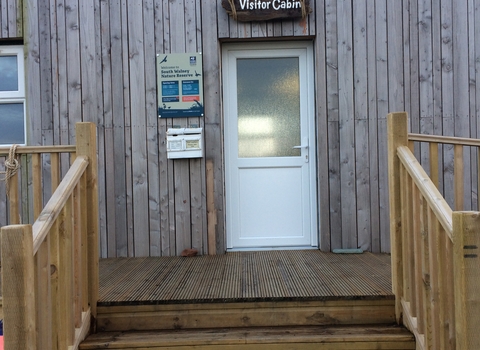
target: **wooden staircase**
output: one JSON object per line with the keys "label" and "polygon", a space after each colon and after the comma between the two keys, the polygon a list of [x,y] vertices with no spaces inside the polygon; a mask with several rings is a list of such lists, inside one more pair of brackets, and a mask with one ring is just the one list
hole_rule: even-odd
{"label": "wooden staircase", "polygon": [[90,336],[80,345],[80,349],[239,349],[416,349],[413,334],[395,324],[395,301],[391,291],[389,257],[369,254],[348,257],[314,251],[272,251],[228,254],[224,256],[187,258],[106,259],[100,262],[100,295],[96,325],[97,333]]}
{"label": "wooden staircase", "polygon": [[236,303],[186,304],[123,306],[98,307],[98,333],[90,336],[80,345],[80,349],[256,349],[415,349],[414,336],[403,328],[394,325],[394,300],[346,300],[338,301]]}

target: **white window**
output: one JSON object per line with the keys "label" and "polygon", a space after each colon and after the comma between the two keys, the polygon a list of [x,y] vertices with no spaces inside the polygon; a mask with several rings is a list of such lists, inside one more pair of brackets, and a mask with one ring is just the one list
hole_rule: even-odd
{"label": "white window", "polygon": [[0,145],[4,146],[7,145],[18,144],[22,145],[26,144],[25,94],[23,46],[0,46]]}

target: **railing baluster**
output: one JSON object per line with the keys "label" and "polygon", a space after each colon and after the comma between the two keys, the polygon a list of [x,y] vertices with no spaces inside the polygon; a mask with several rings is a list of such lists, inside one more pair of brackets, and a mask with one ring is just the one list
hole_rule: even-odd
{"label": "railing baluster", "polygon": [[[411,315],[416,318],[417,299],[415,295],[415,259],[413,254],[411,254],[414,250],[413,225],[413,207],[412,203],[413,199],[413,183],[410,175],[404,170],[406,174],[406,179],[407,181],[405,185],[406,189],[406,204],[405,202],[407,216],[406,221],[406,238],[405,245],[407,248],[407,253],[404,257],[404,260],[408,261],[408,267],[405,272],[410,277],[408,277],[410,285],[408,289],[408,296],[411,308]],[[403,170],[405,168],[402,166]]]}
{"label": "railing baluster", "polygon": [[[403,166],[400,166],[400,181],[402,185],[400,194],[401,206],[401,221],[405,222],[408,214],[406,186],[405,186],[407,174]],[[408,259],[402,259],[403,280],[401,281],[403,293],[401,297],[405,299],[408,302],[410,302],[410,292],[409,290],[410,286],[409,263]],[[402,252],[402,256],[405,257],[407,256],[408,244],[407,240],[408,238],[408,229],[407,225],[402,225],[401,228]]]}
{"label": "railing baluster", "polygon": [[432,349],[442,349],[439,346],[439,330],[440,326],[439,311],[439,299],[438,278],[439,272],[437,262],[438,241],[437,236],[438,232],[436,223],[438,222],[434,214],[430,208],[428,208],[428,235],[427,239],[428,243],[428,259],[429,281],[429,286],[430,297],[427,303],[430,305],[431,343]]}
{"label": "railing baluster", "polygon": [[420,260],[420,277],[419,283],[421,283],[421,294],[420,298],[422,301],[422,311],[421,318],[419,323],[423,324],[423,332],[425,335],[425,348],[430,350],[430,346],[432,333],[430,318],[430,274],[428,268],[428,220],[427,216],[428,208],[425,198],[421,195],[420,204]]}
{"label": "railing baluster", "polygon": [[33,178],[32,182],[33,190],[33,217],[36,221],[43,207],[42,184],[41,161],[41,154],[32,154],[32,174]]}
{"label": "railing baluster", "polygon": [[[81,197],[80,201],[84,204],[81,206],[80,225],[82,229],[81,232],[81,238],[82,242],[81,251],[81,275],[82,280],[88,280],[88,267],[89,269],[88,260],[88,245],[85,243],[88,242],[87,221],[88,220],[87,213],[87,206],[86,181],[86,173],[81,178],[79,183],[81,188]],[[88,283],[83,283],[81,294],[82,298],[82,311],[84,312],[88,310],[89,304],[89,292]]]}
{"label": "railing baluster", "polygon": [[62,349],[67,348],[69,344],[68,339],[69,332],[68,331],[68,294],[69,287],[68,278],[68,263],[67,259],[68,249],[68,242],[67,244],[68,236],[67,229],[69,218],[67,215],[66,206],[65,206],[58,218],[59,224],[58,249],[59,269],[58,280],[59,288],[58,292],[59,306],[58,312],[59,316],[58,318],[59,322],[58,326],[59,340],[59,348]]}
{"label": "railing baluster", "polygon": [[36,305],[41,305],[44,307],[37,307],[37,333],[38,349],[52,349],[52,331],[51,326],[52,322],[51,303],[52,305],[51,290],[51,282],[50,278],[51,274],[51,269],[49,251],[49,236],[41,245],[35,257],[35,265],[36,275],[35,281],[36,301]]}
{"label": "railing baluster", "polygon": [[463,158],[463,145],[455,145],[454,148],[454,203],[455,211],[459,211],[463,210],[464,206],[464,181]]}
{"label": "railing baluster", "polygon": [[408,147],[411,151],[413,154],[415,151],[415,142],[410,140],[408,142]]}
{"label": "railing baluster", "polygon": [[[29,166],[31,162],[28,160],[29,156],[24,154],[20,156],[20,167],[19,171],[20,177],[20,193],[19,197],[21,209],[20,212],[20,224],[27,224],[32,222],[33,216],[30,206],[32,202],[29,199],[32,194],[30,190],[28,185],[30,181],[31,173]],[[21,171],[20,169],[25,169],[25,171]]]}
{"label": "railing baluster", "polygon": [[52,153],[50,154],[51,166],[51,175],[52,193],[54,192],[60,183],[59,159],[59,154],[57,153]]}
{"label": "railing baluster", "polygon": [[446,256],[444,239],[445,241],[446,233],[436,218],[433,214],[432,219],[434,220],[432,229],[434,241],[433,241],[431,246],[434,248],[431,255],[433,260],[432,269],[435,269],[435,274],[434,289],[435,287],[434,297],[436,301],[436,315],[434,315],[434,319],[437,323],[438,337],[438,349],[446,349],[446,340],[445,311],[446,305],[445,305],[447,290],[446,285],[449,281],[445,274],[445,262]]}
{"label": "railing baluster", "polygon": [[415,281],[416,306],[415,315],[417,315],[417,322],[418,332],[422,334],[424,333],[424,326],[423,321],[424,317],[423,292],[422,294],[423,286],[423,279],[421,265],[422,267],[422,251],[421,253],[422,245],[422,237],[420,217],[421,217],[421,204],[420,206],[421,196],[417,186],[415,184],[413,192],[413,216],[414,228],[413,232],[414,240],[414,248],[415,272]]}
{"label": "railing baluster", "polygon": [[51,296],[52,328],[51,326],[52,334],[52,350],[57,350],[59,343],[59,339],[58,341],[60,327],[59,324],[61,322],[59,319],[59,311],[61,307],[58,303],[59,301],[59,240],[59,227],[60,223],[59,220],[56,220],[53,225],[49,233],[50,241],[50,260],[52,272],[51,279]]}
{"label": "railing baluster", "polygon": [[18,172],[10,178],[9,183],[9,200],[10,220],[10,224],[13,225],[20,224],[19,199],[20,196],[19,191],[19,174]]}
{"label": "railing baluster", "polygon": [[75,188],[73,193],[74,211],[73,220],[74,218],[73,229],[73,249],[74,265],[73,269],[74,277],[74,322],[75,328],[79,328],[81,326],[82,318],[82,287],[83,283],[82,268],[82,238],[81,231],[82,233],[81,220],[81,209],[82,205],[81,200],[81,186],[79,182]]}
{"label": "railing baluster", "polygon": [[430,164],[430,177],[434,185],[438,188],[439,186],[439,162],[438,147],[438,143],[431,143],[429,144]]}
{"label": "railing baluster", "polygon": [[73,220],[74,207],[73,202],[73,197],[71,194],[64,208],[65,227],[63,231],[63,236],[60,242],[61,257],[63,261],[62,265],[64,265],[64,278],[65,284],[64,288],[65,298],[65,318],[64,322],[66,326],[66,333],[67,343],[69,346],[73,344],[74,340],[75,319],[74,318],[74,282],[73,269],[74,265],[73,256],[73,229],[74,225]]}
{"label": "railing baluster", "polygon": [[447,343],[450,349],[455,349],[456,338],[455,329],[455,315],[454,296],[455,290],[453,266],[453,242],[449,238],[445,237],[445,250],[446,254],[445,265],[445,274],[446,278],[449,283],[446,283],[447,293],[446,302],[446,326],[448,327],[447,338]]}

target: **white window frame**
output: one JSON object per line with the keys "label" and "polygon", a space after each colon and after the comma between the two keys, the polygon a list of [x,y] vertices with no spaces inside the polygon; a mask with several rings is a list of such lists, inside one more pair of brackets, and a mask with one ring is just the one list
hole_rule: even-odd
{"label": "white window frame", "polygon": [[[22,103],[24,107],[24,118],[23,122],[24,126],[24,143],[19,145],[25,145],[27,142],[27,134],[26,111],[25,86],[25,77],[24,48],[22,45],[8,46],[0,46],[0,56],[17,56],[18,80],[18,89],[14,91],[0,91],[0,104],[17,103]],[[0,146],[10,146],[10,144],[4,144],[0,139]]]}

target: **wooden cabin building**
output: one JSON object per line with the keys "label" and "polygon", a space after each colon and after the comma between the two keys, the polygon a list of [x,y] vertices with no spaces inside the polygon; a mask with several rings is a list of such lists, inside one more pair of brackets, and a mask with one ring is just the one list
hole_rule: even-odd
{"label": "wooden cabin building", "polygon": [[[97,124],[99,187],[100,256],[105,257],[175,256],[187,248],[196,248],[200,254],[221,254],[229,250],[292,248],[317,248],[326,252],[336,248],[358,248],[374,252],[390,252],[388,205],[386,115],[391,111],[409,111],[411,132],[480,138],[480,2],[475,0],[351,0],[245,1],[207,0],[0,0],[0,145],[15,143],[32,145],[75,144],[74,125],[81,120]],[[159,116],[162,71],[158,59],[176,54],[199,58],[203,67],[199,86],[188,86],[203,97],[203,114],[193,116]],[[166,148],[169,128],[202,128],[203,154],[197,158],[170,159]],[[464,186],[468,209],[477,210],[477,155],[465,152]],[[453,150],[445,146],[440,166],[440,189],[448,200],[452,200]],[[6,189],[0,182],[0,227],[8,224]],[[1,85],[6,76],[17,81],[23,91],[13,95]],[[259,7],[271,4],[282,18],[270,19],[271,13]],[[12,140],[8,131],[20,121],[19,137]],[[415,151],[422,160],[427,150],[421,147]],[[50,192],[48,177],[45,173],[43,188]],[[25,221],[31,215],[25,207],[21,217]],[[14,57],[13,79],[8,65]],[[68,159],[64,159],[62,170],[68,169]],[[177,67],[175,60],[172,56],[170,69]],[[298,3],[305,5],[304,11],[295,8]],[[3,171],[5,158],[0,158],[0,167]]]}

